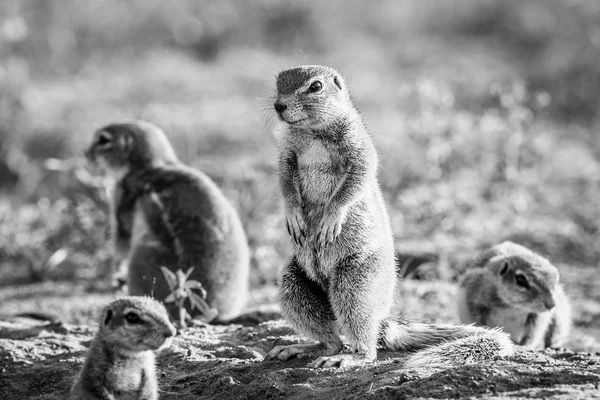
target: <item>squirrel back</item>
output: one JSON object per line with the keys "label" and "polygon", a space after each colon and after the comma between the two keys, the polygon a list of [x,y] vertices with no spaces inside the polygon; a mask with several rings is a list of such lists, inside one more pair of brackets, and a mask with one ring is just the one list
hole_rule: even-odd
{"label": "squirrel back", "polygon": [[[248,289],[249,255],[247,240],[238,214],[217,186],[207,175],[179,162],[163,130],[143,120],[110,124],[99,129],[92,144],[86,153],[90,161],[113,179],[112,190],[109,198],[111,217],[111,233],[116,256],[126,270],[128,291],[133,295],[149,295],[162,300],[171,292],[160,267],[165,266],[172,271],[194,269],[188,279],[200,281],[206,291],[208,306],[217,310],[219,320],[226,320],[238,316],[245,303]],[[187,309],[192,315],[202,313],[199,309]]]}

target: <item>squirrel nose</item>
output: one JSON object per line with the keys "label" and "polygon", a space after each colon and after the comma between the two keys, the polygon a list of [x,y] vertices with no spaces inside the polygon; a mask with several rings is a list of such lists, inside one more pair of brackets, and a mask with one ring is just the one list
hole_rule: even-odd
{"label": "squirrel nose", "polygon": [[544,303],[547,309],[550,310],[555,307],[555,302],[553,298],[551,297],[544,301]]}
{"label": "squirrel nose", "polygon": [[84,151],[84,156],[87,160],[92,161],[94,160],[94,155],[91,148],[89,148]]}
{"label": "squirrel nose", "polygon": [[276,102],[275,104],[274,102],[274,107],[276,111],[276,112],[280,113],[286,110],[287,109],[287,105],[285,104]]}
{"label": "squirrel nose", "polygon": [[163,333],[164,337],[167,338],[175,336],[179,333],[175,328],[173,328],[166,331]]}

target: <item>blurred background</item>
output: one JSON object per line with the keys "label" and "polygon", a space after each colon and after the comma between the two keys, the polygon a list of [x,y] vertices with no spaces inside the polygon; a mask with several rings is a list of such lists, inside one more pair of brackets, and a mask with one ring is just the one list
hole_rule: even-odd
{"label": "blurred background", "polygon": [[327,64],[342,71],[379,149],[381,164],[379,175],[391,216],[399,251],[431,254],[435,260],[418,268],[405,283],[407,313],[420,303],[418,317],[443,321],[465,260],[484,247],[508,238],[535,249],[556,263],[576,307],[576,325],[583,331],[600,333],[600,284],[596,267],[600,258],[600,139],[597,134],[600,118],[600,3],[594,0],[379,0],[373,1],[177,0],[27,1],[1,0],[0,11],[0,312],[30,309],[72,309],[66,318],[75,322],[88,321],[90,305],[114,296],[110,283],[105,197],[82,168],[82,153],[95,129],[118,118],[143,118],[164,127],[182,159],[205,172],[217,182],[238,209],[252,248],[252,284],[255,304],[272,299],[280,268],[290,253],[275,173],[277,121],[269,118],[276,72],[300,64]]}

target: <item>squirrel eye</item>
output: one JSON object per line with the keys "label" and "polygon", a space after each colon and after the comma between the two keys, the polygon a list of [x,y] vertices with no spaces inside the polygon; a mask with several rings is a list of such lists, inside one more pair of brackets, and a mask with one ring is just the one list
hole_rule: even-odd
{"label": "squirrel eye", "polygon": [[521,274],[517,274],[516,276],[515,274],[515,280],[516,284],[525,288],[529,290],[530,286],[525,276]]}
{"label": "squirrel eye", "polygon": [[308,92],[312,93],[319,92],[322,88],[322,83],[319,81],[314,81],[310,86],[308,90]]}
{"label": "squirrel eye", "polygon": [[141,321],[138,315],[132,312],[125,314],[125,319],[128,323],[132,324],[136,324],[141,322]]}
{"label": "squirrel eye", "polygon": [[102,146],[107,144],[111,141],[112,137],[106,132],[102,132],[98,137],[96,144]]}

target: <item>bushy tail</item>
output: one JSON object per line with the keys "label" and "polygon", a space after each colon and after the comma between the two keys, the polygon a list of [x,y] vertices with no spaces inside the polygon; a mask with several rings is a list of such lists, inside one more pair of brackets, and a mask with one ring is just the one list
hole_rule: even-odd
{"label": "bushy tail", "polygon": [[492,329],[467,325],[450,325],[398,322],[391,320],[386,320],[382,325],[382,331],[381,340],[387,348],[397,351],[418,351],[408,358],[404,365],[405,368],[432,367],[448,367],[460,364],[473,363],[492,360],[496,357],[503,357],[512,354],[514,347],[509,335],[498,329]]}

